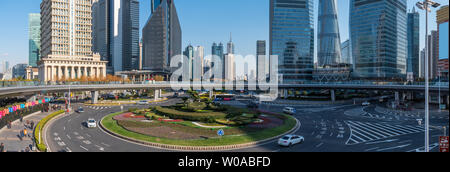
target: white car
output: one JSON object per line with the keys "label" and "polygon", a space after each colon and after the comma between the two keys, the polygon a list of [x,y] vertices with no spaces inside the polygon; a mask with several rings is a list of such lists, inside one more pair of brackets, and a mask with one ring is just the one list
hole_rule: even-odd
{"label": "white car", "polygon": [[291,107],[287,107],[283,109],[283,112],[290,115],[295,115],[296,113],[296,109]]}
{"label": "white car", "polygon": [[147,105],[150,103],[147,101],[143,100],[141,101],[140,101],[136,104],[141,105]]}
{"label": "white car", "polygon": [[281,146],[287,146],[287,147],[297,144],[303,143],[305,140],[303,136],[293,135],[287,135],[283,137],[278,140],[278,144]]}
{"label": "white car", "polygon": [[362,105],[363,106],[369,106],[370,104],[370,103],[366,101],[367,102],[363,102]]}
{"label": "white car", "polygon": [[95,119],[89,118],[91,119],[88,119],[87,123],[87,127],[90,128],[96,128],[97,127],[97,123],[96,123]]}

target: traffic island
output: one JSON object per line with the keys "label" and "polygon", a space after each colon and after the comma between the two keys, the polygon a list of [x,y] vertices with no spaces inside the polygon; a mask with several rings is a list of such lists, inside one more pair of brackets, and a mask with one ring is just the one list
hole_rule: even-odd
{"label": "traffic island", "polygon": [[[224,111],[207,109],[198,109],[194,112],[181,111],[185,106],[176,106],[174,107],[158,107],[151,109],[134,109],[128,112],[120,112],[108,115],[100,121],[100,127],[107,132],[117,137],[153,147],[170,150],[187,151],[219,151],[246,148],[265,143],[292,132],[300,127],[300,123],[294,117],[281,114],[252,111],[230,107],[222,107]],[[219,128],[210,126],[226,126]],[[195,125],[201,123],[201,126]],[[222,136],[218,135],[225,134]]]}

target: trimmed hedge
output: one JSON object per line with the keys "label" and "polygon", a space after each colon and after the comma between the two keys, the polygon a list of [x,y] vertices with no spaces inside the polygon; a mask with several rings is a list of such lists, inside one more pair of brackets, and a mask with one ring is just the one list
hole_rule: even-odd
{"label": "trimmed hedge", "polygon": [[168,116],[173,119],[180,119],[192,121],[214,122],[215,120],[216,119],[226,118],[227,114],[220,112],[201,113],[193,112],[184,112],[172,109],[160,107],[155,107],[154,111],[155,111],[156,114]]}
{"label": "trimmed hedge", "polygon": [[[60,111],[55,112],[47,116],[40,121],[36,126],[34,133],[35,140],[38,150],[42,152],[46,152],[47,151],[47,147],[46,146],[43,142],[43,134],[41,134],[41,138],[39,138],[39,133],[42,133],[44,127],[47,122],[51,119],[59,115],[64,113],[65,112],[64,110],[60,110]],[[39,140],[41,140],[41,143],[39,143]]]}

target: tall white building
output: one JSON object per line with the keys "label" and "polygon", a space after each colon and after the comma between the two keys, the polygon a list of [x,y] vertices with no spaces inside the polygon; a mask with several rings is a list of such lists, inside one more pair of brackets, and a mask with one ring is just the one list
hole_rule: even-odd
{"label": "tall white building", "polygon": [[39,72],[39,77],[41,81],[53,81],[65,79],[72,79],[84,77],[106,77],[106,61],[102,61],[100,55],[92,53],[92,0],[42,0],[41,5],[41,54],[42,59],[38,62]]}

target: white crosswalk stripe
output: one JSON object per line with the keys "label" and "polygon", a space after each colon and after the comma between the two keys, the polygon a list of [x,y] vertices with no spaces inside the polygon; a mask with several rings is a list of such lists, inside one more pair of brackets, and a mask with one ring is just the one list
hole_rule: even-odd
{"label": "white crosswalk stripe", "polygon": [[384,139],[397,136],[415,133],[424,132],[424,127],[405,125],[395,125],[380,123],[373,123],[353,121],[344,121],[349,126],[350,130],[350,136],[346,143],[348,145],[352,145],[366,142],[370,142],[376,140]]}

